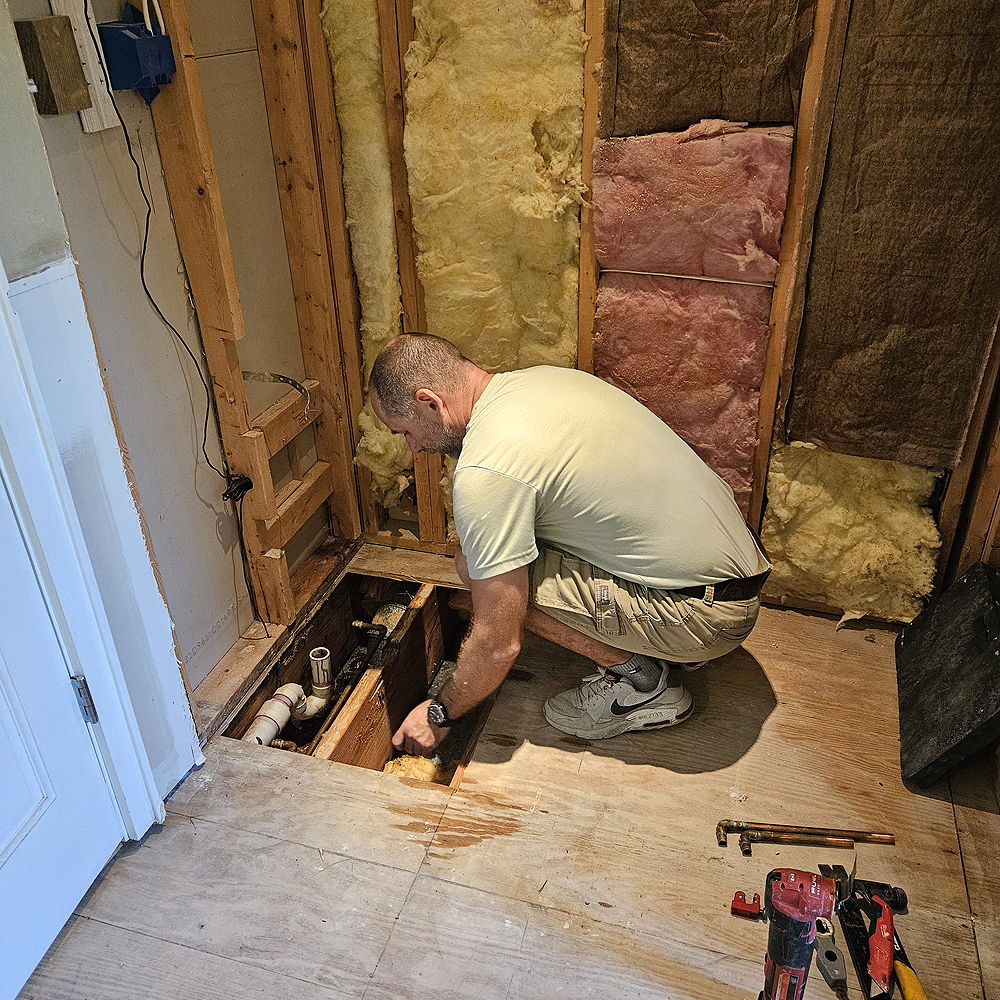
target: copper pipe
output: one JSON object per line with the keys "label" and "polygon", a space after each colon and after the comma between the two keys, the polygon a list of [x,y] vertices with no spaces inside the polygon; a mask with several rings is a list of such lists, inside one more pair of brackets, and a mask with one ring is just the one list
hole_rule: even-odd
{"label": "copper pipe", "polygon": [[799,826],[790,826],[724,819],[719,821],[716,828],[717,839],[720,846],[727,846],[727,834],[746,831],[764,831],[790,834],[832,837],[851,840],[855,842],[889,845],[895,845],[895,837],[891,833]]}
{"label": "copper pipe", "polygon": [[748,830],[740,834],[739,845],[742,853],[748,857],[752,852],[752,844],[761,842],[805,846],[819,846],[852,849],[855,843],[851,838],[813,833],[787,833],[770,830]]}

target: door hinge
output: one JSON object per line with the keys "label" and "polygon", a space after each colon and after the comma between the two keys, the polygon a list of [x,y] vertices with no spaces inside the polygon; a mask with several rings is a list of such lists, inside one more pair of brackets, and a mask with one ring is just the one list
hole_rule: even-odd
{"label": "door hinge", "polygon": [[86,720],[92,724],[98,723],[98,717],[95,705],[85,676],[80,675],[70,677],[75,691],[83,714]]}

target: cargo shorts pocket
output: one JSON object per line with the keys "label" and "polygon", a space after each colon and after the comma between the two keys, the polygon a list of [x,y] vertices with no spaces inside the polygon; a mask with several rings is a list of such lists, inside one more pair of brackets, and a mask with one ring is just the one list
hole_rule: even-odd
{"label": "cargo shorts pocket", "polygon": [[592,567],[591,583],[594,600],[594,619],[596,628],[599,634],[610,636],[620,636],[625,634],[626,630],[621,619],[616,597],[616,584],[611,577],[595,567]]}

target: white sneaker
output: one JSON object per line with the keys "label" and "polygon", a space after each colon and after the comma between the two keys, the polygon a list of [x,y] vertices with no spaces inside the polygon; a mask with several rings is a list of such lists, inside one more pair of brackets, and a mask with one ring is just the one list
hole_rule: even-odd
{"label": "white sneaker", "polygon": [[545,718],[557,730],[585,739],[598,739],[616,736],[627,731],[660,728],[677,724],[687,719],[693,710],[693,701],[688,691],[681,685],[665,687],[672,679],[669,672],[664,670],[658,685],[652,692],[639,692],[627,681],[613,674],[600,673],[584,678],[581,686],[564,692],[549,699],[544,705]]}

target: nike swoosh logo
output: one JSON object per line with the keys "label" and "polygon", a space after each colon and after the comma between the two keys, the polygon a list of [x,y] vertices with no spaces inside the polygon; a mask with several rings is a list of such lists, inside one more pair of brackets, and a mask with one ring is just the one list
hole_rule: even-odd
{"label": "nike swoosh logo", "polygon": [[622,705],[615,699],[610,706],[610,711],[617,716],[621,716],[647,705],[658,698],[662,691],[652,697],[642,702],[626,705]]}

